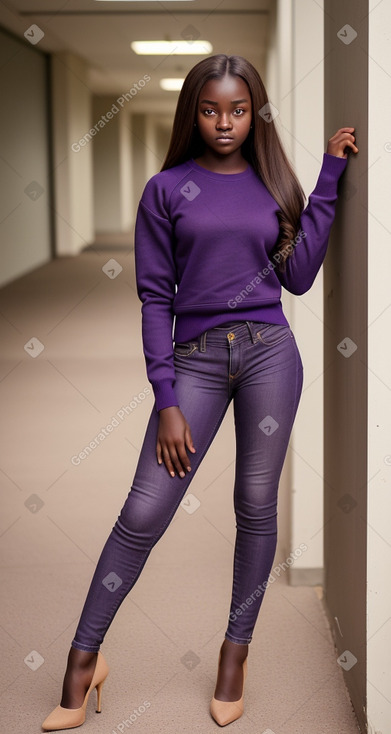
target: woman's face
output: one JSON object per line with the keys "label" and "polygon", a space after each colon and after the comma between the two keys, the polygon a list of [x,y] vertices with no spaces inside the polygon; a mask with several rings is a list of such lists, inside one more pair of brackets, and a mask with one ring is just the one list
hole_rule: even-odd
{"label": "woman's face", "polygon": [[222,79],[209,81],[205,83],[200,92],[197,109],[197,123],[200,134],[206,145],[213,154],[226,155],[231,154],[239,149],[248,136],[252,120],[251,97],[249,89],[245,81],[240,77],[226,74]]}

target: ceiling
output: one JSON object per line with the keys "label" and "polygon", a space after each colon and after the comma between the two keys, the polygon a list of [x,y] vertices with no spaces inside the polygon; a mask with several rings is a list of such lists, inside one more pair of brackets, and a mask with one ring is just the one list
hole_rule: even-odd
{"label": "ceiling", "polygon": [[151,80],[140,96],[148,106],[148,99],[156,104],[156,98],[165,106],[176,103],[177,93],[160,90],[159,81],[161,77],[183,77],[192,66],[203,57],[191,55],[173,56],[137,56],[130,47],[131,41],[162,39],[170,40],[183,39],[192,33],[194,37],[207,40],[212,44],[213,53],[239,54],[254,64],[262,76],[264,72],[270,34],[270,12],[276,0],[198,0],[175,2],[100,2],[96,0],[0,0],[0,25],[22,38],[26,30],[35,23],[45,34],[36,47],[48,53],[68,51],[83,59],[88,67],[88,85],[94,94],[118,95],[127,90],[145,74],[150,74]]}

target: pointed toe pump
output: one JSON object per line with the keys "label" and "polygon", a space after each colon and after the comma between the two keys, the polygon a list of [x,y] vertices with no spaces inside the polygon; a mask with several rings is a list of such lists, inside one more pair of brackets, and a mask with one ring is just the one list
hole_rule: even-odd
{"label": "pointed toe pump", "polygon": [[[224,726],[234,721],[242,716],[244,709],[244,686],[247,673],[247,657],[244,661],[242,666],[243,670],[243,686],[241,698],[236,701],[229,702],[216,699],[215,697],[212,698],[210,706],[210,712],[215,721],[221,726]],[[219,663],[221,656],[220,654]]]}
{"label": "pointed toe pump", "polygon": [[46,731],[53,731],[78,727],[84,723],[86,716],[86,709],[90,693],[95,687],[97,690],[97,705],[96,712],[101,713],[101,701],[103,684],[108,674],[109,670],[108,666],[101,652],[99,650],[97,657],[95,669],[91,683],[86,693],[82,706],[76,709],[63,708],[60,704],[52,711],[42,724],[42,728]]}

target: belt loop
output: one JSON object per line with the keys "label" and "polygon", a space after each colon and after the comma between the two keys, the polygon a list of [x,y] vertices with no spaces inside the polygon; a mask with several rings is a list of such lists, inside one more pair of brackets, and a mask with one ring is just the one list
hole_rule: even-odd
{"label": "belt loop", "polygon": [[205,352],[206,350],[206,336],[207,332],[205,331],[198,337],[198,341],[199,351],[201,352]]}
{"label": "belt loop", "polygon": [[246,322],[249,332],[252,342],[252,343],[256,343],[257,339],[256,333],[255,331],[256,327],[254,323],[255,322],[247,321]]}

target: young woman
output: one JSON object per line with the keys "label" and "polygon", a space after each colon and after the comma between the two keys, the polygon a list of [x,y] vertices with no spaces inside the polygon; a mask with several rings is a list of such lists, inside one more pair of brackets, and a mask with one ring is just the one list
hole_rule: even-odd
{"label": "young woman", "polygon": [[325,257],[331,225],[334,221],[338,181],[347,164],[347,148],[357,153],[353,127],[341,127],[329,140],[317,183],[304,210],[304,193],[281,146],[264,86],[255,68],[242,57],[219,54],[200,61],[188,74],[180,91],[169,149],[161,171],[147,182],[138,209],[135,234],[136,279],[142,306],[142,336],[148,376],[154,391],[155,403],[151,413],[131,490],[101,553],[69,653],[61,703],[42,724],[46,731],[82,725],[90,691],[97,689],[99,711],[101,690],[109,669],[99,649],[116,611],[138,578],[153,546],[167,529],[232,400],[234,406],[236,445],[234,504],[237,528],[231,604],[226,632],[220,650],[217,681],[209,711],[222,726],[242,716],[248,650],[274,558],[277,534],[277,495],[280,476],[302,389],[303,369],[297,345],[281,306],[281,285],[297,296],[309,290]]}

